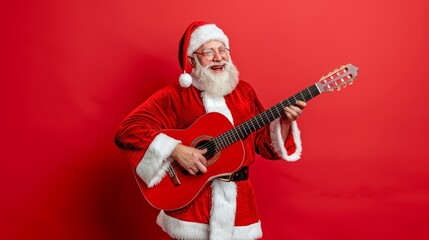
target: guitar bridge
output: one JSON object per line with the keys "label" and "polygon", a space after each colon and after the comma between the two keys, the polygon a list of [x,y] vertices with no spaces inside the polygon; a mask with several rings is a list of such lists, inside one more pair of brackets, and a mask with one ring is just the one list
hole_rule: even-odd
{"label": "guitar bridge", "polygon": [[179,179],[176,173],[176,172],[172,166],[170,165],[167,170],[171,180],[172,180],[174,186],[177,186],[181,184]]}

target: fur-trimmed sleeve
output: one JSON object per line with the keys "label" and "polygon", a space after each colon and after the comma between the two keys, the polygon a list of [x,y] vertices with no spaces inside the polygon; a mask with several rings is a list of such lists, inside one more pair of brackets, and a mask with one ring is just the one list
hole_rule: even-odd
{"label": "fur-trimmed sleeve", "polygon": [[[302,151],[302,147],[300,133],[298,126],[296,121],[292,121],[290,130],[286,140],[283,140],[281,133],[281,129],[280,118],[276,119],[267,126],[258,131],[256,135],[255,142],[255,148],[257,153],[263,157],[267,159],[281,159],[289,161],[295,161],[299,159],[301,155]],[[257,108],[257,112],[254,114],[260,114],[258,113],[265,111],[262,105],[258,99],[255,93],[255,104]]]}
{"label": "fur-trimmed sleeve", "polygon": [[275,152],[281,159],[289,161],[295,161],[299,160],[302,152],[302,147],[300,134],[300,130],[298,129],[298,125],[296,121],[291,122],[290,130],[285,142],[283,139],[281,133],[281,128],[280,119],[277,119],[270,123],[269,128],[271,144]]}
{"label": "fur-trimmed sleeve", "polygon": [[160,132],[162,129],[171,128],[175,128],[176,121],[175,116],[172,112],[174,108],[171,101],[171,89],[162,89],[156,93],[133,111],[124,119],[119,128],[115,137],[115,142],[131,163],[137,174],[149,187],[156,185],[162,178],[165,174],[165,171],[168,166],[170,156],[175,147],[180,141],[172,138]]}

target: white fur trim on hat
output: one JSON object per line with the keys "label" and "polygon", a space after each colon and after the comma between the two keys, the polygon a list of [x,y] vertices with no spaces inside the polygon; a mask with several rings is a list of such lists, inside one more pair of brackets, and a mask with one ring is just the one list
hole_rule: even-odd
{"label": "white fur trim on hat", "polygon": [[219,28],[214,24],[207,24],[199,27],[192,33],[189,44],[187,52],[187,55],[190,56],[200,47],[207,42],[211,40],[217,40],[223,42],[226,48],[229,48],[229,41],[227,37],[221,29]]}
{"label": "white fur trim on hat", "polygon": [[181,74],[179,78],[179,82],[181,86],[187,88],[185,87],[189,87],[192,83],[192,79],[191,75],[185,72]]}

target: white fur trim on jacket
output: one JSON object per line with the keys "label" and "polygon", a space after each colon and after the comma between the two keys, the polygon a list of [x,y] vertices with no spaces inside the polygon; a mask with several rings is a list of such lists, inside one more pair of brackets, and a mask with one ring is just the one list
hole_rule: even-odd
{"label": "white fur trim on jacket", "polygon": [[199,27],[193,32],[190,38],[190,39],[188,47],[187,55],[190,56],[201,46],[207,42],[211,40],[216,40],[220,41],[224,43],[225,47],[229,49],[229,40],[222,30],[219,28],[214,24],[207,24]]}
{"label": "white fur trim on jacket", "polygon": [[300,132],[296,121],[292,121],[291,124],[291,129],[294,142],[296,147],[296,151],[290,155],[288,155],[287,151],[284,146],[284,141],[281,134],[281,128],[280,119],[277,119],[270,123],[270,135],[272,143],[271,143],[276,153],[283,159],[291,162],[296,161],[301,158],[300,157],[302,152],[302,145],[301,141]]}
{"label": "white fur trim on jacket", "polygon": [[211,185],[212,189],[212,205],[210,217],[210,225],[192,222],[184,221],[169,216],[163,211],[160,212],[157,218],[157,224],[172,237],[177,239],[210,240],[221,240],[225,239],[244,240],[248,240],[257,239],[262,237],[261,221],[245,226],[234,226],[236,209],[237,185],[233,182],[223,182],[219,180],[214,180]]}
{"label": "white fur trim on jacket", "polygon": [[155,138],[150,145],[142,159],[139,163],[136,168],[137,175],[149,186],[147,187],[152,187],[159,183],[166,173],[166,171],[171,162],[170,156],[175,147],[181,142],[164,134],[160,132]]}
{"label": "white fur trim on jacket", "polygon": [[[182,221],[167,215],[164,211],[160,211],[156,221],[159,226],[173,238],[184,240],[209,240],[207,239],[214,240],[209,237],[209,226],[206,224],[196,223],[194,222]],[[247,226],[235,226],[233,230],[233,234],[232,238],[222,238],[220,237],[216,239],[252,240],[262,238],[261,222],[259,221],[255,223]]]}
{"label": "white fur trim on jacket", "polygon": [[235,240],[252,240],[261,238],[263,235],[262,233],[261,222],[259,221],[255,223],[247,226],[238,226],[234,227],[234,231],[233,238]]}
{"label": "white fur trim on jacket", "polygon": [[225,98],[221,96],[219,97],[213,97],[206,93],[207,92],[202,92],[201,95],[204,107],[205,107],[207,113],[212,112],[216,112],[220,113],[226,117],[233,125],[233,120],[232,115],[229,109],[226,104]]}
{"label": "white fur trim on jacket", "polygon": [[211,185],[212,189],[212,205],[210,215],[210,240],[232,239],[234,227],[236,210],[237,187],[235,182],[224,182],[220,180],[216,179],[213,180]]}
{"label": "white fur trim on jacket", "polygon": [[174,218],[168,215],[163,211],[160,211],[157,218],[157,224],[162,228],[164,232],[168,233],[172,238],[181,239],[193,239],[197,240],[208,239],[208,234],[209,226],[206,224],[184,221]]}

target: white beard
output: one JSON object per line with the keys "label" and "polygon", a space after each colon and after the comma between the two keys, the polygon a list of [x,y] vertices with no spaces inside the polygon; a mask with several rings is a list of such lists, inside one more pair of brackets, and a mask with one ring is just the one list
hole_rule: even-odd
{"label": "white beard", "polygon": [[[192,71],[191,75],[193,79],[193,86],[202,91],[204,91],[211,96],[215,97],[218,96],[224,96],[230,93],[234,90],[237,85],[239,81],[239,73],[237,69],[230,58],[230,62],[222,61],[219,63],[211,62],[207,67],[203,67],[195,56],[196,66]],[[224,71],[218,73],[214,73],[209,69],[213,66],[222,64],[225,64]]]}

